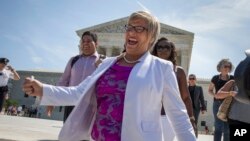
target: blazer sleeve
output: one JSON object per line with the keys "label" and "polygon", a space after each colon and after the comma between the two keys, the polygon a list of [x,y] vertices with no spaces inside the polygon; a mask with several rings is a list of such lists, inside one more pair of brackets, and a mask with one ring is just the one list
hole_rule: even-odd
{"label": "blazer sleeve", "polygon": [[178,140],[179,141],[196,141],[196,139],[193,128],[190,121],[186,108],[180,96],[180,95],[176,78],[172,65],[168,64],[166,70],[165,68],[166,72],[164,72],[164,78],[163,101],[163,105],[165,110],[174,129],[175,134]]}
{"label": "blazer sleeve", "polygon": [[77,86],[68,87],[60,86],[55,86],[51,85],[43,84],[43,95],[41,99],[41,105],[48,105],[61,106],[76,105],[81,98],[86,94],[87,89],[88,89],[93,86],[95,82],[92,81],[94,78],[99,76],[113,63],[114,59],[115,58],[111,58],[109,59],[104,59],[107,61],[103,61],[103,63],[89,76],[85,79]]}
{"label": "blazer sleeve", "polygon": [[91,76],[89,76],[77,86],[69,87],[60,86],[56,86],[45,84],[43,84],[43,96],[42,96],[40,105],[44,105],[63,106],[67,106],[76,105],[79,99],[83,96],[86,85],[88,84],[91,79]]}

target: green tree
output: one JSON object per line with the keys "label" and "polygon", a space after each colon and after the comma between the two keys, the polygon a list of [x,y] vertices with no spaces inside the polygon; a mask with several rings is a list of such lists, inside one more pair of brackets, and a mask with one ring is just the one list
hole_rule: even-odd
{"label": "green tree", "polygon": [[18,106],[19,105],[17,100],[11,99],[7,99],[6,101],[5,99],[4,107],[7,108],[10,106]]}

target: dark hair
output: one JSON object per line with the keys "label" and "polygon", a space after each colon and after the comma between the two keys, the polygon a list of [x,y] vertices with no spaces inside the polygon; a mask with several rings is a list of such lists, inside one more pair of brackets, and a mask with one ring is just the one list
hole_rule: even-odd
{"label": "dark hair", "polygon": [[122,53],[126,52],[126,44],[124,44]]}
{"label": "dark hair", "polygon": [[9,61],[7,58],[0,58],[0,63],[2,63],[6,65]]}
{"label": "dark hair", "polygon": [[171,51],[171,53],[168,59],[166,59],[170,61],[174,64],[172,65],[176,65],[176,59],[177,55],[176,50],[174,43],[173,43],[169,41],[168,40],[168,39],[164,37],[160,37],[162,38],[158,39],[154,46],[152,51],[151,54],[155,56],[157,56],[157,52],[156,48],[157,48],[159,42],[162,41],[166,41],[168,46],[170,47]]}
{"label": "dark hair", "polygon": [[189,77],[192,77],[196,79],[196,75],[194,74],[190,74]]}
{"label": "dark hair", "polygon": [[97,37],[98,36],[94,33],[90,31],[85,31],[82,35],[81,39],[83,39],[83,36],[87,35],[92,37],[93,41],[96,43],[97,43],[97,39],[98,41]]}

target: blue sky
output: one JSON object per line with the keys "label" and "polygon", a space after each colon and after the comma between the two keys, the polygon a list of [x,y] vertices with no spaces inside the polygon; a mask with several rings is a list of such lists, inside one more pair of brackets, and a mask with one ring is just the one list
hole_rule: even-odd
{"label": "blue sky", "polygon": [[250,31],[250,0],[188,0],[140,0],[136,1],[128,0],[107,0],[103,1],[83,0],[0,0],[0,57],[6,57],[10,59],[10,63],[16,70],[33,70],[58,71],[62,72],[69,58],[78,53],[78,47],[79,39],[75,31],[84,28],[128,16],[135,11],[147,9],[163,23],[195,33],[189,73],[195,73],[199,78],[210,78],[217,73],[216,68],[217,62],[223,58],[229,58],[236,67],[239,62],[245,58],[244,50],[249,49],[250,41],[249,35]]}

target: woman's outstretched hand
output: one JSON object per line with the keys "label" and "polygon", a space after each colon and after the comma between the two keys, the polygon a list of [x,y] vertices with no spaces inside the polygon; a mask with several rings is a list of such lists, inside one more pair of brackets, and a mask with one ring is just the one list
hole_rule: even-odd
{"label": "woman's outstretched hand", "polygon": [[30,77],[26,78],[23,84],[23,87],[22,88],[24,92],[30,96],[37,96],[41,97],[43,94],[43,84],[39,81],[35,79],[31,78],[33,77],[29,78]]}

